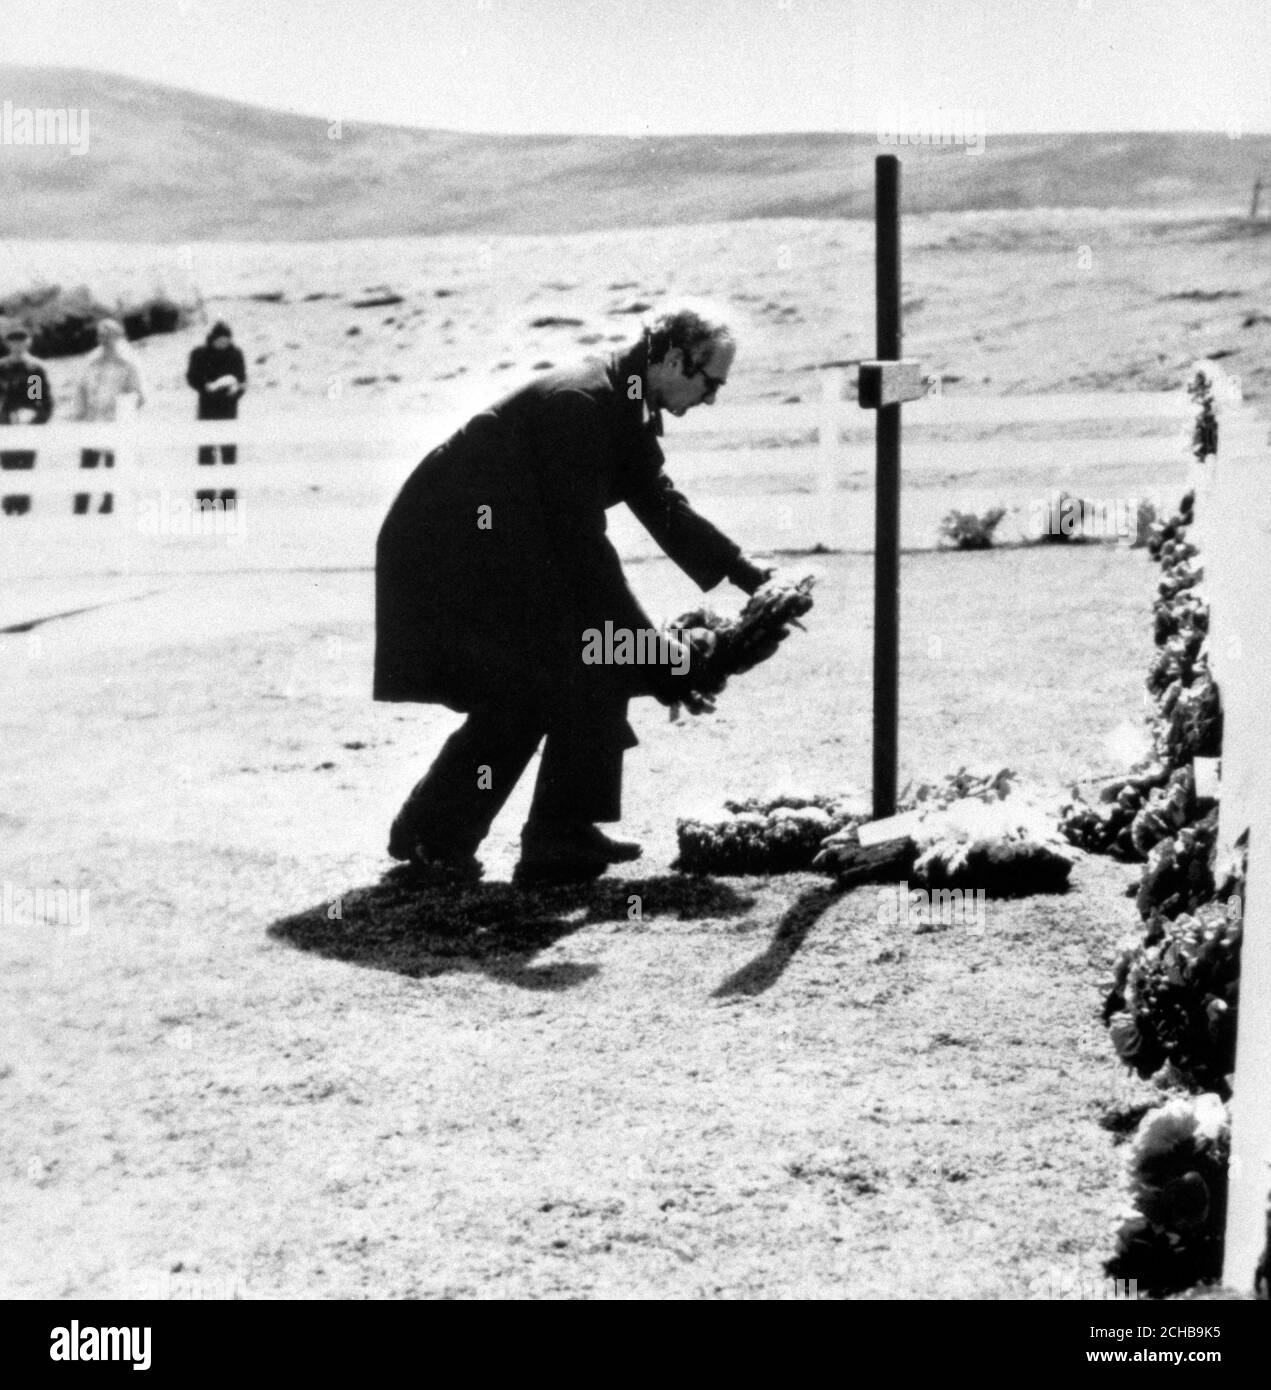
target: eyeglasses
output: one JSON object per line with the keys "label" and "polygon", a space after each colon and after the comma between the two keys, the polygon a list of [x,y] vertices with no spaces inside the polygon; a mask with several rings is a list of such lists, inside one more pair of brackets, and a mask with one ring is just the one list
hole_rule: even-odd
{"label": "eyeglasses", "polygon": [[713,376],[707,372],[699,365],[692,375],[700,376],[706,384],[706,395],[714,394],[726,383],[726,379]]}

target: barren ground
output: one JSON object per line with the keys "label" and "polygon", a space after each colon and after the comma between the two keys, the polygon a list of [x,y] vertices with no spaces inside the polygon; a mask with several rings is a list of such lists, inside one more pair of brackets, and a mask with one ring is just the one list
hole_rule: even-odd
{"label": "barren ground", "polygon": [[[508,888],[528,778],[486,844],[487,883],[456,901],[410,890],[383,855],[388,820],[455,720],[448,713],[371,704],[372,575],[318,553],[311,572],[105,579],[87,591],[103,607],[0,637],[4,882],[89,891],[85,926],[0,932],[1,1294],[89,1297],[177,1291],[215,1296],[1043,1296],[1100,1267],[1117,1203],[1118,1152],[1100,1119],[1144,1097],[1115,1064],[1096,1014],[1116,940],[1136,922],[1124,867],[1082,860],[1066,896],[990,905],[985,935],[883,925],[877,889],[838,893],[819,877],[693,880],[672,874],[675,814],[779,785],[836,791],[868,777],[870,557],[826,555],[810,630],[727,694],[713,719],[670,725],[659,706],[637,709],[624,829],[647,844],[644,860],[584,891],[522,895]],[[87,280],[101,293],[195,288],[233,321],[253,372],[245,413],[298,409],[450,411],[481,404],[535,368],[631,336],[629,306],[662,289],[714,294],[749,317],[731,395],[742,402],[810,397],[818,364],[871,353],[872,275],[865,224],[772,222],[575,237],[155,249],[9,243],[4,283]],[[960,393],[1176,388],[1193,358],[1222,351],[1250,394],[1265,392],[1268,272],[1263,243],[1220,223],[1114,214],[1031,213],[910,218],[906,231],[908,347]],[[1030,789],[1058,794],[1076,777],[1124,767],[1136,753],[1155,574],[1139,552],[1098,545],[905,556],[902,776],[936,777],[965,763],[1015,766]],[[1085,482],[1053,436],[916,478],[905,512],[930,527],[943,508]],[[138,346],[155,388],[148,410],[177,419],[193,413],[180,375],[201,328]],[[83,606],[85,583],[5,581],[5,624]],[[1108,451],[1106,495],[1176,486],[1184,465]],[[652,613],[672,614],[697,596],[665,560],[630,567]],[[749,544],[741,490],[719,478],[701,490],[704,509]],[[356,310],[348,301],[381,285],[404,297],[401,306]],[[753,488],[761,511],[799,499],[763,482]],[[811,542],[804,495],[789,545]],[[340,482],[340,459],[326,457],[321,485]],[[76,364],[53,370],[63,401]],[[530,329],[539,315],[582,321]]]}
{"label": "barren ground", "polygon": [[[1115,1066],[1095,1012],[1115,941],[1135,920],[1124,868],[1084,860],[1068,896],[990,905],[986,935],[880,925],[877,888],[839,894],[818,877],[692,880],[670,873],[675,811],[775,783],[838,789],[868,771],[868,559],[827,559],[815,622],[705,720],[671,726],[659,706],[639,709],[624,828],[647,840],[646,859],[588,890],[522,895],[506,885],[529,786],[521,787],[489,842],[487,883],[457,902],[412,890],[391,875],[381,847],[388,818],[453,721],[449,715],[372,706],[367,699],[369,575],[212,578],[47,627],[4,702],[7,858],[32,883],[91,889],[89,927],[4,933],[6,1171],[0,1285],[8,1295],[100,1296],[169,1287],[262,1296],[1027,1296],[1097,1269],[1117,1202],[1117,1153],[1099,1118],[1135,1095]],[[904,775],[934,775],[970,761],[1013,765],[1039,790],[1107,764],[1115,713],[1137,709],[1151,571],[1138,553],[1095,547],[913,557],[906,565]],[[667,562],[634,568],[647,600],[669,609],[688,594]],[[1033,596],[1031,610],[1001,606],[1004,590]]]}
{"label": "barren ground", "polygon": [[[35,283],[88,284],[100,298],[144,298],[161,289],[188,303],[203,298],[206,320],[188,330],[136,344],[154,391],[148,409],[192,419],[195,399],[183,379],[189,351],[217,316],[229,319],[247,358],[251,386],[243,408],[247,415],[339,400],[345,409],[469,411],[517,384],[541,363],[565,363],[629,340],[640,317],[629,310],[675,292],[706,296],[727,305],[742,343],[728,391],[729,400],[815,398],[818,363],[873,356],[873,226],[867,221],[778,219],[560,236],[447,237],[316,243],[196,243],[162,246],[6,241],[0,244],[0,295]],[[904,223],[905,347],[958,394],[1006,394],[1065,390],[1172,389],[1195,358],[1219,353],[1251,398],[1266,396],[1271,344],[1271,267],[1266,252],[1271,225],[1179,214],[1042,209],[1031,211],[910,215]],[[52,363],[53,382],[64,410],[79,366],[76,358]],[[355,304],[397,294],[398,304],[357,308]]]}

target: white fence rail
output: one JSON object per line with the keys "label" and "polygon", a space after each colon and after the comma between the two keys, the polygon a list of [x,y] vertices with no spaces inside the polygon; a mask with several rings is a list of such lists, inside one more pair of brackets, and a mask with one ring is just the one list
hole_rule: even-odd
{"label": "white fence rail", "polygon": [[[338,411],[316,408],[225,422],[168,421],[146,416],[110,425],[59,422],[0,428],[0,578],[198,570],[370,566],[379,522],[403,480],[425,452],[463,422],[460,417]],[[905,471],[911,482],[902,515],[902,543],[908,548],[930,547],[953,480],[963,509],[1026,503],[1053,485],[1125,491],[1118,469],[1170,477],[1191,415],[1191,404],[1182,392],[993,397],[929,396],[905,412]],[[827,370],[818,402],[722,405],[667,422],[668,469],[703,510],[753,550],[832,548],[868,550],[872,546],[873,416],[846,398],[846,373]],[[620,508],[610,514],[611,533],[623,556],[636,559],[655,552],[639,525]],[[237,524],[192,512],[199,494],[233,494]],[[200,451],[234,445],[237,462],[198,463]]]}

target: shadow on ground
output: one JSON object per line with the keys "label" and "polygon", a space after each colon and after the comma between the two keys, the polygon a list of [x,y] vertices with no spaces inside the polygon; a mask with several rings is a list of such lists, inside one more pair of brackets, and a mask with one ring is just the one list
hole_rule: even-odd
{"label": "shadow on ground", "polygon": [[713,993],[713,998],[728,998],[761,994],[776,984],[822,915],[848,890],[836,883],[818,885],[802,892],[783,915],[766,950],[728,977]]}
{"label": "shadow on ground", "polygon": [[632,898],[638,896],[641,919],[670,914],[683,919],[736,917],[746,912],[756,900],[708,877],[666,875],[642,879],[614,879],[550,888],[522,889],[500,882],[447,887],[421,885],[405,867],[391,870],[380,883],[341,896],[336,917],[330,900],[271,924],[267,934],[298,949],[368,968],[386,970],[416,978],[475,968],[500,981],[528,989],[559,990],[578,985],[598,972],[598,966],[566,963],[534,965],[534,956],[589,923],[630,920]]}

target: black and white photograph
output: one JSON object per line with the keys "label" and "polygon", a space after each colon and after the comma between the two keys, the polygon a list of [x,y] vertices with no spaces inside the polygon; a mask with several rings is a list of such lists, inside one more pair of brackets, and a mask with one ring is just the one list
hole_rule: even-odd
{"label": "black and white photograph", "polygon": [[988,1356],[1004,1302],[1070,1330],[1034,1350],[1056,1366],[1234,1361],[1239,1327],[1268,1294],[1271,1104],[1271,8],[1243,0],[0,0],[0,1296],[7,1341],[55,1379],[72,1360],[185,1376],[204,1356],[163,1341],[166,1308],[210,1330],[231,1304],[289,1306],[315,1328],[427,1301],[848,1302],[918,1343],[956,1315]]}

